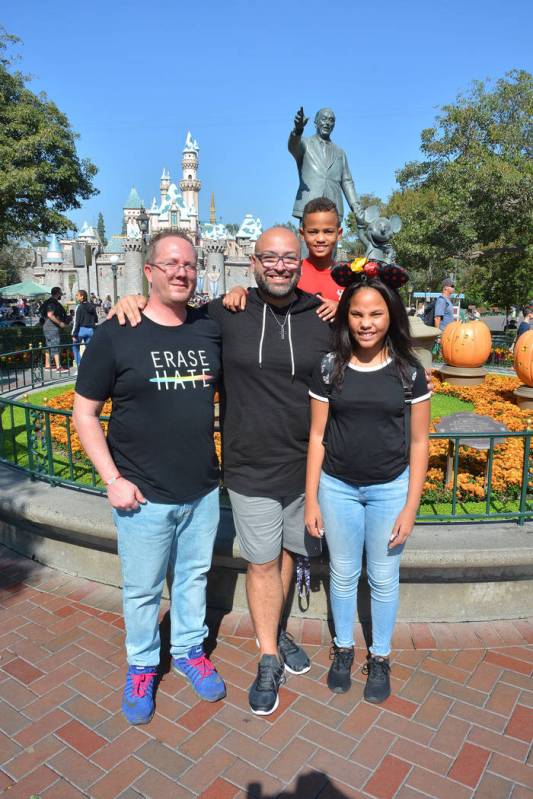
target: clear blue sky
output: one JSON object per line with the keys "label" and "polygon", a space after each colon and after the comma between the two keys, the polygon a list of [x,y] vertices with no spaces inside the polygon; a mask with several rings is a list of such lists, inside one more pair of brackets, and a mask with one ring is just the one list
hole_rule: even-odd
{"label": "clear blue sky", "polygon": [[312,119],[317,108],[331,105],[338,117],[333,139],[346,150],[358,193],[372,192],[386,198],[395,187],[395,171],[419,155],[420,131],[433,123],[438,107],[451,101],[475,79],[498,78],[514,67],[531,70],[532,10],[531,0],[448,0],[440,3],[383,0],[379,3],[330,0],[295,2],[240,0],[205,2],[98,0],[82,3],[63,0],[29,1],[4,5],[1,20],[6,30],[22,38],[20,70],[33,74],[32,90],[46,92],[68,116],[79,137],[78,152],[98,165],[96,185],[101,193],[70,214],[76,224],[94,223],[102,210],[108,235],[120,231],[122,207],[133,184],[147,205],[158,193],[161,168],[168,167],[174,180],[181,177],[181,152],[188,128],[200,144],[200,218],[208,219],[210,194],[215,193],[217,215],[227,222],[240,222],[247,211],[262,218],[264,226],[290,219],[297,182],[296,167],[285,146],[296,110],[303,104],[310,121],[305,132],[314,133]]}

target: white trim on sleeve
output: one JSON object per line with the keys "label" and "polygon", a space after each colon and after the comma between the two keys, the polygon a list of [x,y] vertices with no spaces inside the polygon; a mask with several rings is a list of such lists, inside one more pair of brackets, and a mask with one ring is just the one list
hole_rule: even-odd
{"label": "white trim on sleeve", "polygon": [[429,392],[424,395],[413,399],[412,399],[410,403],[412,405],[431,398],[431,392]]}
{"label": "white trim on sleeve", "polygon": [[329,403],[329,399],[318,395],[309,390],[309,396],[317,400],[322,402]]}

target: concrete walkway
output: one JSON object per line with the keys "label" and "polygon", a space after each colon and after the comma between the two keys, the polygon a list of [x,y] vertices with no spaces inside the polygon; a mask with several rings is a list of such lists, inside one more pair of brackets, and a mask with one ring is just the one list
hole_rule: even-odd
{"label": "concrete walkway", "polygon": [[[256,651],[248,615],[236,613],[210,618],[212,657],[228,684],[228,698],[213,705],[201,703],[179,677],[168,671],[168,657],[164,658],[155,718],[147,727],[129,728],[119,711],[125,666],[120,590],[64,574],[0,548],[0,795],[9,799],[80,799],[135,799],[151,797],[158,799],[318,799],[420,799],[427,796],[437,799],[525,799],[533,796],[533,685],[533,620],[444,624],[398,624],[394,641],[393,696],[379,708],[362,702],[364,648],[358,648],[351,692],[334,697],[324,684],[329,663],[329,630],[323,621],[309,619],[294,621],[292,631],[312,656],[312,669],[307,676],[290,676],[281,692],[280,709],[263,720],[250,714],[246,694],[256,670]],[[162,636],[168,640],[168,621],[162,608]]]}

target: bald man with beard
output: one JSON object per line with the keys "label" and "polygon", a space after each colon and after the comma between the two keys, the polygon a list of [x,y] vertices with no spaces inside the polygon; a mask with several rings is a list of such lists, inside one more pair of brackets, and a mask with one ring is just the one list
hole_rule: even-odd
{"label": "bald man with beard", "polygon": [[[248,602],[260,650],[258,672],[249,694],[251,711],[259,715],[268,715],[277,708],[279,687],[285,682],[285,670],[299,675],[310,669],[309,657],[280,625],[292,581],[296,554],[312,554],[309,548],[317,545],[305,535],[304,514],[305,473],[310,419],[308,387],[313,368],[320,355],[330,349],[330,329],[315,312],[321,300],[296,288],[300,275],[300,240],[285,227],[274,227],[264,232],[257,242],[251,260],[257,287],[250,290],[246,307],[242,312],[235,314],[224,308],[220,298],[208,304],[208,315],[218,323],[221,331],[224,384],[223,449],[224,483],[229,492],[240,551],[248,563],[246,583]],[[125,314],[133,325],[140,320],[139,308],[147,302],[143,297],[122,298],[116,310],[121,321]]]}

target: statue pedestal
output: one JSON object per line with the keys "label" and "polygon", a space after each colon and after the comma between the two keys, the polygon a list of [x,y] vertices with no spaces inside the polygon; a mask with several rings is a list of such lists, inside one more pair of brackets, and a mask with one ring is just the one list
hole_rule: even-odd
{"label": "statue pedestal", "polygon": [[520,385],[513,393],[515,395],[518,407],[522,410],[526,410],[533,409],[533,387],[528,386],[524,385]]}
{"label": "statue pedestal", "polygon": [[426,325],[418,316],[413,317],[409,317],[410,332],[414,350],[417,357],[425,369],[432,369],[432,352],[435,340],[440,335],[441,331],[435,327]]}
{"label": "statue pedestal", "polygon": [[469,386],[481,385],[484,381],[488,373],[483,367],[455,367],[445,363],[438,367],[438,370],[441,375],[442,380],[452,385],[456,385],[468,387]]}

